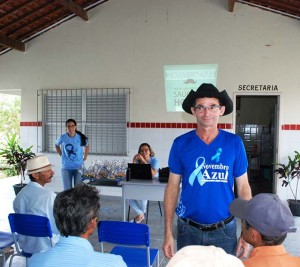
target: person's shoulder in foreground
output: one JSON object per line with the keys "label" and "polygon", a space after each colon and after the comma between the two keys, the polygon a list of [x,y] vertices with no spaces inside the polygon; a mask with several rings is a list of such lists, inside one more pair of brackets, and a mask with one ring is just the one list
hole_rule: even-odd
{"label": "person's shoulder in foreground", "polygon": [[226,253],[222,248],[217,247],[213,246],[209,246],[191,245],[192,246],[187,246],[177,251],[175,255],[171,259],[168,263],[166,267],[191,267],[195,266],[210,267],[216,267],[214,266],[223,267],[242,267],[244,266],[241,260],[234,256]]}
{"label": "person's shoulder in foreground", "polygon": [[121,256],[111,254],[96,252],[93,248],[89,241],[83,238],[72,236],[67,237],[61,237],[61,238],[56,246],[44,252],[38,253],[33,255],[28,261],[28,267],[54,267],[58,266],[87,267],[96,267],[100,266],[111,267],[127,267],[123,260]]}
{"label": "person's shoulder in foreground", "polygon": [[44,252],[38,253],[33,255],[28,261],[28,267],[54,267],[58,266],[87,267],[96,267],[100,266],[113,267],[127,267],[123,260],[121,256],[110,254],[102,253],[94,251],[92,246],[89,241],[79,237],[70,236],[68,237],[62,237],[56,246]]}
{"label": "person's shoulder in foreground", "polygon": [[261,193],[248,200],[238,198],[233,201],[230,206],[230,211],[232,215],[242,219],[242,238],[254,247],[250,254],[248,259],[243,261],[244,265],[248,267],[262,267],[266,266],[279,267],[300,267],[300,257],[289,255],[282,244],[286,238],[288,232],[296,232],[294,221],[294,218],[288,206],[280,200],[277,195],[268,193]]}

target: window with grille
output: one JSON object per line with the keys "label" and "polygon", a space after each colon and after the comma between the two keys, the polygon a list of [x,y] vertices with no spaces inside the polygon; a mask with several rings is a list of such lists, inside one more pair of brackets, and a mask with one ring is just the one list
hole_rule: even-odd
{"label": "window with grille", "polygon": [[104,155],[127,155],[128,151],[128,144],[127,123],[129,120],[129,98],[130,92],[129,88],[102,88],[98,89],[82,89],[38,90],[38,106],[42,113],[42,151],[49,152],[55,152],[55,141],[61,134],[66,132],[65,121],[71,118],[76,120],[77,124],[77,129],[87,136],[90,146],[90,153]]}

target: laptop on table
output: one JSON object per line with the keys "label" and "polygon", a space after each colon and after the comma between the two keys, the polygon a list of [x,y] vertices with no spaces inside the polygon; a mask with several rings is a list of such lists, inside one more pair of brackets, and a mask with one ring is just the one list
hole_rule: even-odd
{"label": "laptop on table", "polygon": [[135,179],[142,180],[152,180],[151,164],[138,164],[128,163],[128,169],[127,171],[128,175],[127,180]]}

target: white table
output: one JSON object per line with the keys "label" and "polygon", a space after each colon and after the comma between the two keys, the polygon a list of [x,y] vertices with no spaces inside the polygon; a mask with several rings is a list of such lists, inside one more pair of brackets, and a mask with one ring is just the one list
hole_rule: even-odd
{"label": "white table", "polygon": [[[93,186],[98,189],[98,190],[100,193],[100,195],[107,196],[113,196],[122,197],[122,190],[121,186],[116,186],[98,185],[92,185],[94,184],[90,185]],[[88,185],[90,181],[87,179],[82,182]]]}
{"label": "white table", "polygon": [[167,184],[168,183],[161,183],[157,180],[152,179],[154,180],[149,181],[143,180],[139,180],[123,181],[119,183],[122,185],[122,189],[123,211],[123,221],[126,221],[126,200],[129,199],[142,200],[159,201],[163,201],[164,199],[164,195]]}
{"label": "white table", "polygon": [[122,197],[122,187],[120,186],[103,186],[95,185],[95,186],[98,190],[100,193],[100,195],[105,196],[113,196]]}

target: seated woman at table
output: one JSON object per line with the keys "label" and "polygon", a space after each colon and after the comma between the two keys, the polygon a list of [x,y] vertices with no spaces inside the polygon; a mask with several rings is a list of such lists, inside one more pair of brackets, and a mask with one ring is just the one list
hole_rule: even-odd
{"label": "seated woman at table", "polygon": [[[140,164],[151,164],[151,167],[152,177],[158,177],[159,163],[158,159],[153,155],[155,155],[152,149],[149,144],[145,143],[143,143],[139,146],[138,153],[133,158],[133,163]],[[137,215],[136,216],[136,217],[131,221],[137,223],[141,223],[145,218],[146,209],[147,205],[147,200],[128,200],[130,207],[134,210]]]}

